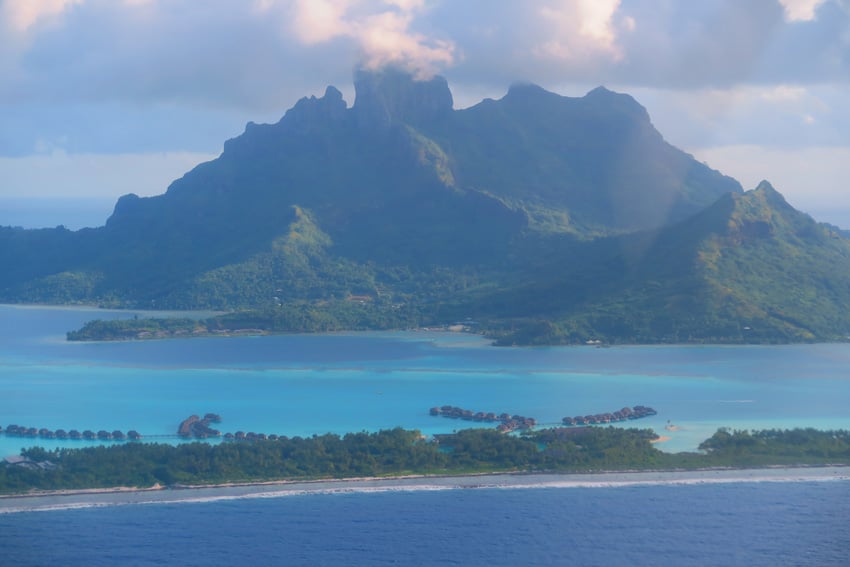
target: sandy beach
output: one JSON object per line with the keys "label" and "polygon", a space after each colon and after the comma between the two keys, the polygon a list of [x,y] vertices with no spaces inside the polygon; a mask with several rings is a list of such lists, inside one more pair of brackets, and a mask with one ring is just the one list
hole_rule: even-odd
{"label": "sandy beach", "polygon": [[682,471],[640,471],[567,474],[509,473],[442,476],[438,475],[316,480],[312,481],[280,481],[194,486],[133,488],[127,487],[100,489],[46,491],[35,494],[0,496],[0,514],[136,504],[194,503],[249,498],[277,498],[309,494],[321,494],[475,489],[609,488],[646,485],[676,485],[724,483],[850,481],[850,467],[838,466],[801,466],[752,469],[717,469]]}

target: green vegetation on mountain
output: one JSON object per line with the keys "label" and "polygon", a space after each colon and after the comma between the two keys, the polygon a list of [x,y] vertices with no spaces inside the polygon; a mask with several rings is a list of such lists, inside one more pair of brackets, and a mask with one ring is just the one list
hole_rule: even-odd
{"label": "green vegetation on mountain", "polygon": [[[400,328],[474,320],[501,344],[547,344],[601,342],[753,342],[845,340],[850,333],[850,245],[846,233],[794,211],[768,183],[744,194],[739,184],[668,144],[654,128],[645,109],[629,96],[598,88],[580,98],[563,97],[532,85],[514,85],[504,98],[454,111],[447,83],[438,77],[424,82],[392,69],[356,75],[356,101],[350,109],[333,86],[320,98],[303,98],[277,124],[248,124],[243,135],[226,142],[221,157],[192,169],[158,197],[122,196],[104,227],[80,230],[0,228],[0,302],[90,303],[113,307],[234,311],[230,319],[207,320],[203,332],[235,330],[241,320],[268,332]],[[101,337],[131,335],[120,323],[99,324]],[[97,338],[92,326],[77,338]]]}
{"label": "green vegetation on mountain", "polygon": [[687,220],[661,229],[599,240],[575,253],[554,258],[559,263],[566,259],[574,279],[570,280],[566,269],[553,264],[541,268],[533,283],[479,299],[478,309],[511,322],[511,328],[502,328],[501,343],[572,343],[588,338],[609,342],[721,342],[750,343],[846,340],[850,334],[850,242],[835,230],[793,209],[766,181],[755,190],[742,194],[728,194],[710,207]]}
{"label": "green vegetation on mountain", "polygon": [[850,464],[850,432],[807,429],[755,431],[730,431],[721,429],[701,445],[702,453],[663,453],[650,442],[657,437],[652,430],[593,427],[544,429],[517,436],[500,434],[491,429],[472,429],[439,436],[437,442],[424,439],[418,432],[399,428],[371,433],[355,433],[221,443],[217,445],[197,442],[174,446],[154,443],[132,443],[51,451],[36,447],[24,450],[21,454],[28,460],[21,464],[0,464],[0,493],[19,493],[34,490],[74,489],[164,485],[264,481],[288,479],[343,478],[408,474],[452,474],[507,471],[570,472],[663,469],[688,469],[741,466]]}

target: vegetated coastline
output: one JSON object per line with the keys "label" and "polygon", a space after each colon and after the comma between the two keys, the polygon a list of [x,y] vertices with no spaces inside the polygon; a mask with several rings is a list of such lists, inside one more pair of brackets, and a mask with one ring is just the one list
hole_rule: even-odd
{"label": "vegetated coastline", "polygon": [[[420,328],[419,319],[398,314],[389,320],[369,316],[370,308],[362,306],[344,306],[332,314],[325,311],[312,309],[306,305],[291,308],[262,311],[240,311],[203,318],[171,317],[152,317],[108,320],[98,319],[87,322],[79,329],[70,331],[65,335],[69,341],[109,341],[224,336],[258,335],[296,333],[314,333],[344,331],[366,331]],[[468,330],[470,326],[461,326]]]}
{"label": "vegetated coastline", "polygon": [[36,447],[24,450],[20,458],[0,465],[0,494],[55,494],[59,491],[105,491],[165,487],[177,488],[336,479],[438,477],[506,473],[593,473],[622,471],[705,471],[781,467],[850,465],[850,432],[807,429],[752,431],[720,430],[700,445],[701,453],[664,453],[652,445],[657,436],[651,429],[623,429],[614,427],[548,428],[516,435],[503,435],[491,429],[469,429],[427,440],[417,432],[400,428],[370,433],[329,434],[304,438],[298,437],[222,443],[217,445],[195,442],[175,446],[152,443],[137,443],[50,451]]}
{"label": "vegetated coastline", "polygon": [[[97,319],[86,322],[81,328],[66,332],[66,340],[76,342],[146,340],[184,338],[339,332],[418,330],[434,330],[477,334],[491,340],[494,346],[587,345],[600,347],[614,345],[665,344],[779,344],[829,342],[849,342],[850,336],[837,336],[819,340],[794,338],[785,335],[755,334],[692,338],[681,338],[672,342],[668,337],[634,336],[607,336],[596,333],[579,334],[541,340],[538,332],[527,334],[505,331],[508,323],[501,321],[483,321],[461,320],[448,323],[424,322],[418,318],[402,317],[391,320],[379,320],[375,318],[352,318],[350,307],[346,308],[347,317],[335,316],[322,311],[312,311],[302,306],[292,311],[242,311],[201,318],[173,317],[150,317],[127,319]],[[361,313],[369,313],[365,307]]]}

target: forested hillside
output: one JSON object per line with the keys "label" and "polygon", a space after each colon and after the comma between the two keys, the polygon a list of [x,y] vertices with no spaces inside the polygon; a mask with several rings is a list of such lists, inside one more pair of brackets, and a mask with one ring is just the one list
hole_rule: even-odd
{"label": "forested hillside", "polygon": [[530,343],[704,341],[740,342],[842,340],[850,333],[847,236],[792,209],[768,183],[744,194],[739,184],[667,143],[635,99],[600,87],[579,98],[564,97],[532,85],[514,85],[503,98],[455,111],[447,82],[439,76],[423,82],[394,69],[357,73],[355,103],[349,108],[338,89],[329,86],[322,98],[303,98],[275,124],[249,124],[243,134],[226,142],[221,157],[193,168],[157,197],[122,196],[104,227],[79,231],[0,228],[0,302],[94,303],[117,307],[249,311],[228,320],[251,321],[270,331],[395,328],[473,320],[506,345]]}

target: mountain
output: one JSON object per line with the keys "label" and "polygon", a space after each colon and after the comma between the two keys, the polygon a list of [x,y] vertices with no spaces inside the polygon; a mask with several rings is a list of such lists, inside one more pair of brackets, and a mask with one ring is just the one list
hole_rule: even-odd
{"label": "mountain", "polygon": [[516,287],[475,298],[471,306],[461,306],[491,318],[510,322],[500,339],[503,344],[568,343],[598,340],[605,342],[736,342],[797,342],[823,340],[847,340],[850,329],[850,241],[832,226],[820,223],[792,208],[769,183],[763,182],[755,189],[742,194],[730,193],[687,220],[656,230],[597,240],[583,248],[554,255],[553,263],[536,266],[537,275]]}
{"label": "mountain", "polygon": [[303,98],[275,124],[248,124],[243,134],[226,142],[221,157],[193,168],[157,197],[122,196],[104,227],[79,231],[0,228],[0,301],[83,302],[136,307],[254,309],[275,320],[277,329],[384,328],[476,318],[504,342],[578,342],[594,336],[610,341],[771,340],[817,340],[848,332],[837,308],[847,305],[847,238],[794,210],[769,185],[744,193],[738,182],[711,169],[664,141],[642,106],[629,96],[598,88],[579,98],[562,97],[533,85],[514,85],[503,98],[455,111],[447,82],[438,76],[421,82],[396,69],[355,74],[355,102],[349,109],[338,90],[329,86],[322,97]]}
{"label": "mountain", "polygon": [[423,126],[422,130],[453,157],[453,174],[459,185],[477,187],[526,212],[532,224],[577,233],[605,234],[651,228],[684,218],[707,206],[726,192],[742,192],[738,182],[713,170],[665,142],[653,126],[645,109],[628,95],[615,93],[599,87],[581,98],[563,97],[533,85],[514,85],[500,101],[489,100],[457,113],[452,120],[438,121]]}

